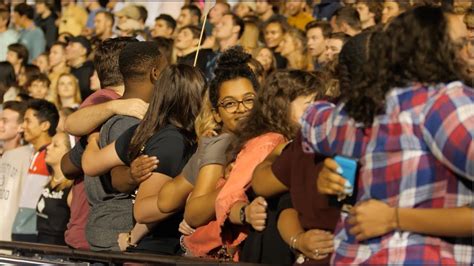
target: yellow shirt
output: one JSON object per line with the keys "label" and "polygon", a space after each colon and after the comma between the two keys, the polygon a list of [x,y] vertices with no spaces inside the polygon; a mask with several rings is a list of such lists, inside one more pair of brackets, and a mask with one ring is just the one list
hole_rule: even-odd
{"label": "yellow shirt", "polygon": [[289,25],[297,28],[300,30],[305,31],[305,26],[310,22],[314,20],[314,19],[311,15],[311,14],[304,12],[300,12],[298,15],[289,17],[288,18],[287,20]]}

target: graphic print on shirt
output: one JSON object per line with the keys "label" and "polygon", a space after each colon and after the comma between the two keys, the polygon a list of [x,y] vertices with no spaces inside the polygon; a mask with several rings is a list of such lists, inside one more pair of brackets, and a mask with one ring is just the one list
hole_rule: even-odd
{"label": "graphic print on shirt", "polygon": [[[9,164],[1,164],[0,167],[0,200],[5,200],[5,201],[9,200],[10,194],[11,193],[9,183],[15,183],[15,179],[18,178],[19,169]],[[11,180],[10,182],[8,181]]]}

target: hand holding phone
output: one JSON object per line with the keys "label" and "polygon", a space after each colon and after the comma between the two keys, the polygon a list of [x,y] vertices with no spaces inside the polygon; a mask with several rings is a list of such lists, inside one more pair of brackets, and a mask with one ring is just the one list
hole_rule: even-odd
{"label": "hand holding phone", "polygon": [[351,196],[353,193],[354,188],[356,184],[355,185],[355,180],[357,169],[357,161],[353,159],[343,156],[338,155],[334,157],[335,162],[336,161],[340,168],[339,174],[347,181],[345,187],[345,189],[344,193],[347,195]]}

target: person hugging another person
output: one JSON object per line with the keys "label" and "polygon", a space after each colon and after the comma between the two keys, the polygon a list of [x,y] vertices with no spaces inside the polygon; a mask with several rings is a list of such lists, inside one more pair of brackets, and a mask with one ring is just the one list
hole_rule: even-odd
{"label": "person hugging another person", "polygon": [[122,165],[128,165],[141,155],[159,158],[160,164],[148,178],[139,185],[133,210],[135,220],[142,225],[139,229],[142,237],[148,234],[146,238],[142,239],[134,250],[164,254],[177,254],[179,250],[179,238],[178,225],[182,218],[182,213],[170,214],[161,212],[156,203],[159,191],[164,184],[179,174],[195,150],[196,144],[196,137],[194,129],[194,122],[200,110],[206,86],[205,78],[198,70],[190,66],[181,64],[168,66],[162,71],[154,87],[149,108],[141,123],[125,131],[118,139],[102,149],[99,150],[97,134],[92,134],[89,138],[88,145],[82,158],[82,164],[85,174],[92,176],[102,174],[114,167]]}
{"label": "person hugging another person", "polygon": [[[178,211],[185,206],[184,220],[180,225],[180,231],[185,235],[189,235],[195,230],[190,227],[198,227],[206,224],[215,217],[215,199],[219,190],[215,187],[222,183],[225,167],[227,165],[226,150],[234,138],[243,118],[247,117],[253,107],[259,86],[257,78],[249,66],[251,56],[243,51],[242,47],[236,46],[229,49],[221,55],[218,61],[214,79],[212,80],[207,98],[196,123],[196,130],[200,138],[197,152],[193,155],[178,177],[164,185],[158,196],[158,205],[161,211],[167,213]],[[202,242],[198,234],[196,239],[193,235],[184,239],[190,249],[198,248]],[[205,244],[204,249],[209,245]]]}
{"label": "person hugging another person", "polygon": [[358,74],[353,77],[348,90],[342,90],[343,99],[336,105],[326,102],[318,102],[309,107],[302,120],[303,148],[306,153],[320,153],[327,156],[340,155],[358,160],[360,167],[357,173],[358,179],[353,184],[341,176],[344,172],[334,160],[326,159],[324,166],[317,179],[317,188],[320,193],[330,195],[345,195],[351,187],[357,187],[357,202],[348,212],[342,215],[335,232],[335,246],[332,261],[335,265],[358,264],[456,264],[471,265],[474,260],[472,241],[473,201],[472,184],[474,177],[474,151],[472,130],[474,123],[474,90],[457,80],[468,79],[461,70],[467,66],[460,63],[459,58],[467,36],[465,24],[454,15],[445,13],[438,7],[422,6],[407,11],[392,19],[383,31],[374,32],[370,42],[369,60]]}
{"label": "person hugging another person", "polygon": [[[225,152],[232,138],[232,133],[236,130],[238,117],[248,112],[253,105],[255,94],[254,86],[258,88],[258,83],[251,69],[247,66],[250,56],[244,53],[241,47],[233,47],[226,51],[219,60],[216,79],[212,81],[209,95],[214,99],[212,107],[208,95],[205,96],[203,106],[196,120],[196,132],[199,139],[198,150],[187,163],[180,175],[166,183],[161,190],[158,196],[157,202],[161,212],[166,213],[172,213],[183,209],[187,200],[192,207],[186,209],[185,216],[193,215],[191,226],[207,221],[209,211],[213,212],[214,199],[209,194],[214,191],[217,181],[222,175],[226,163]],[[142,180],[148,177],[151,171],[156,167],[157,159],[152,157],[141,156],[132,162],[131,171],[132,175],[136,175],[136,179]],[[235,99],[243,99],[246,103],[247,108],[238,110],[231,106],[230,113],[219,107],[217,97],[227,99],[226,103],[234,103]],[[184,219],[180,226],[180,233],[189,234],[193,231]],[[130,234],[133,241],[139,241],[135,229]],[[230,69],[231,68],[235,71],[221,71]],[[227,87],[220,85],[226,83]],[[120,243],[124,240],[122,236]]]}

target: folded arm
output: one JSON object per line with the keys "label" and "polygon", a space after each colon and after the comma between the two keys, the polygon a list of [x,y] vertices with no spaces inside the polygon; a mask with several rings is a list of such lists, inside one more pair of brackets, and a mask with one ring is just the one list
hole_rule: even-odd
{"label": "folded arm", "polygon": [[212,220],[215,216],[215,202],[220,189],[215,189],[219,178],[223,177],[224,172],[224,168],[222,165],[212,164],[204,166],[200,169],[196,183],[196,185],[186,205],[184,216],[185,221],[192,227],[196,228],[205,224]]}
{"label": "folded arm", "polygon": [[108,145],[101,150],[97,142],[98,133],[94,133],[95,137],[90,138],[87,146],[82,157],[82,166],[85,174],[89,176],[98,176],[107,172],[111,170],[114,166],[124,165],[124,162],[122,162],[117,153],[115,147],[115,142]]}
{"label": "folded arm", "polygon": [[356,236],[357,240],[363,240],[381,236],[394,230],[408,231],[410,232],[435,236],[454,237],[468,237],[473,235],[474,231],[472,224],[474,217],[473,209],[469,207],[449,208],[433,208],[427,209],[405,208],[396,208],[388,206],[386,203],[376,200],[370,200],[357,204],[351,211],[351,215],[347,222],[352,225],[350,233]]}
{"label": "folded arm", "polygon": [[265,197],[269,197],[288,191],[288,189],[274,174],[272,170],[272,165],[281,153],[286,144],[283,144],[276,147],[273,152],[268,155],[263,162],[258,165],[255,169],[253,173],[252,180],[251,184],[255,194],[261,196]]}
{"label": "folded arm", "polygon": [[91,133],[98,128],[110,118],[115,115],[126,115],[135,117],[139,119],[142,119],[149,105],[142,100],[133,98],[134,99],[114,100],[99,104],[82,108],[68,116],[65,121],[65,131],[74,136],[84,136]]}
{"label": "folded arm", "polygon": [[179,175],[179,176],[167,182],[162,188],[159,193],[157,203],[160,210],[164,213],[176,212],[177,211],[184,208],[186,204],[186,200],[188,199],[189,195],[193,190],[193,185],[187,181],[183,175]]}
{"label": "folded arm", "polygon": [[161,189],[165,183],[171,180],[171,177],[163,174],[154,172],[149,178],[141,183],[139,187],[134,207],[134,216],[137,222],[146,224],[151,223],[158,222],[170,216],[173,213],[162,213],[157,204],[158,200],[158,195]]}

